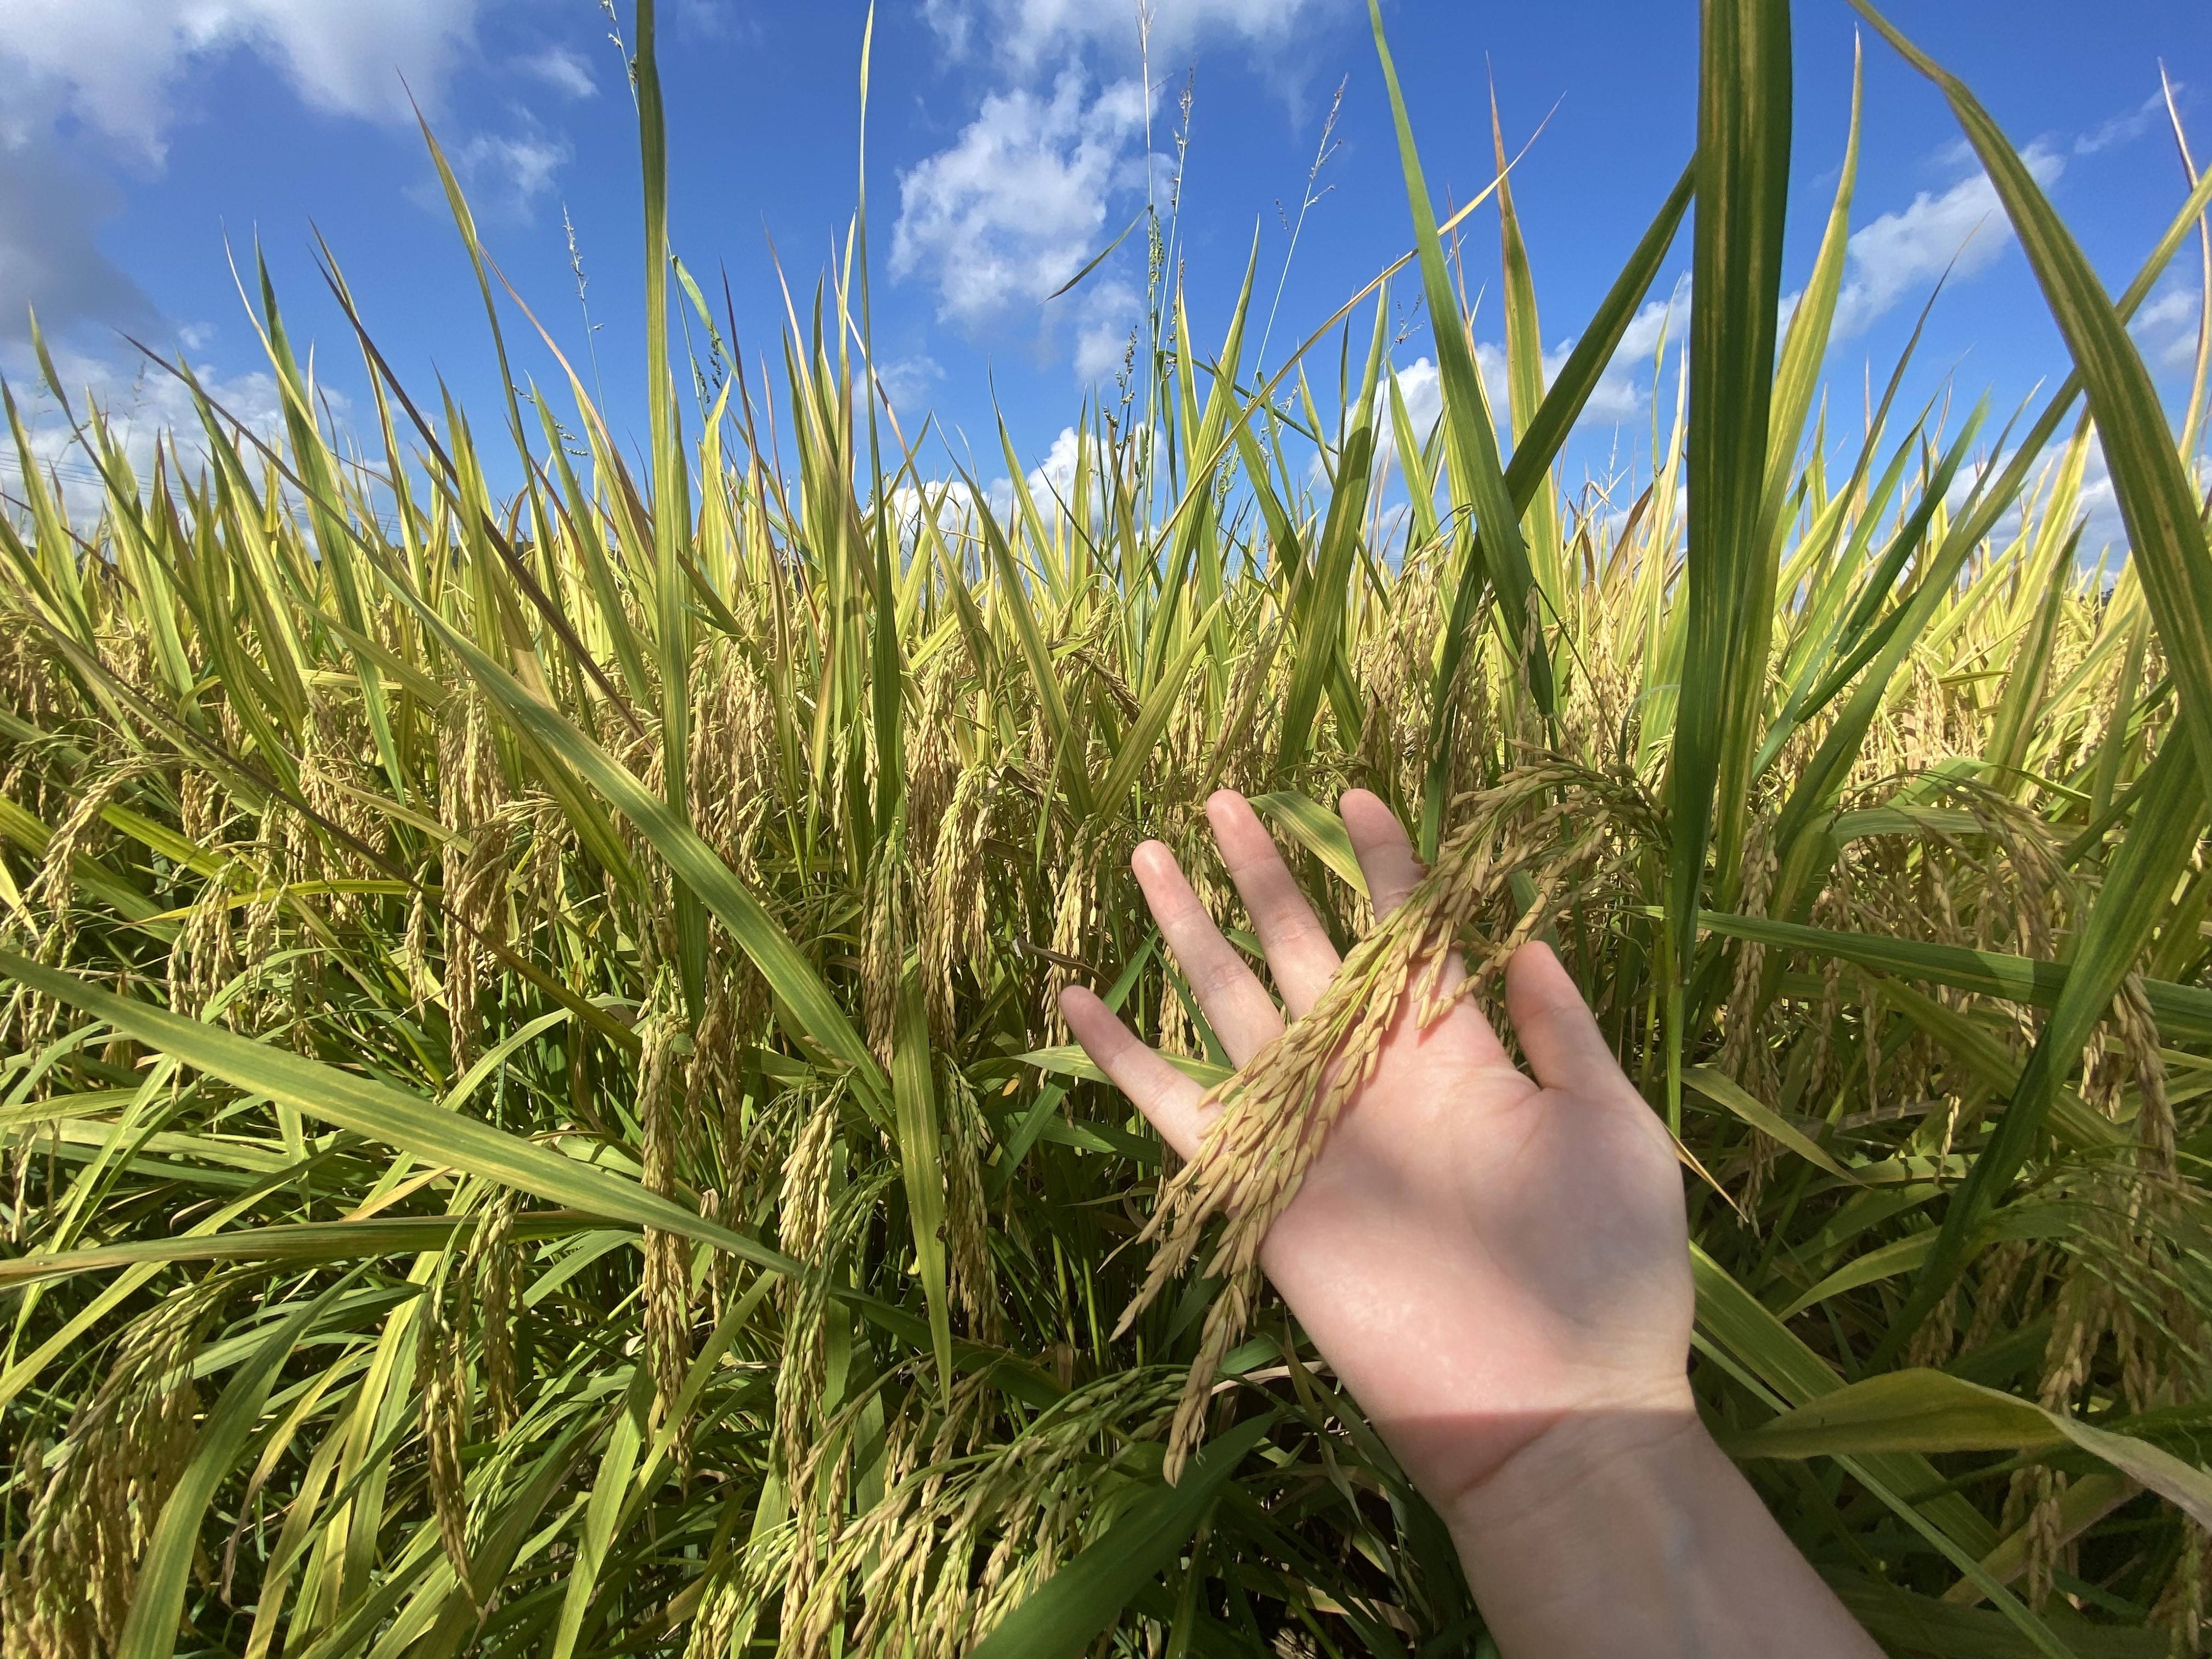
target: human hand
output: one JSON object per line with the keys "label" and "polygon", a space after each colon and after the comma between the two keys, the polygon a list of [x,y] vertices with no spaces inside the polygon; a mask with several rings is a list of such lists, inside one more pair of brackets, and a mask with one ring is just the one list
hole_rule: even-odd
{"label": "human hand", "polygon": [[[1644,1425],[1656,1436],[1696,1422],[1685,1370],[1693,1303],[1680,1183],[1670,1138],[1621,1071],[1571,980],[1547,946],[1528,945],[1507,966],[1506,1007],[1534,1080],[1517,1068],[1473,1000],[1462,1000],[1425,1031],[1401,1006],[1369,1079],[1352,1096],[1294,1199],[1261,1248],[1261,1265],[1328,1361],[1431,1500],[1449,1519],[1519,1451],[1591,1428],[1614,1447]],[[1282,1011],[1200,903],[1167,848],[1149,841],[1132,860],[1154,916],[1221,1044],[1240,1066],[1317,1001],[1340,964],[1337,954],[1249,803],[1226,790],[1207,803],[1216,841],[1267,957]],[[1074,1036],[1182,1158],[1196,1157],[1211,1114],[1198,1109],[1203,1091],[1133,1036],[1093,993],[1070,987],[1060,1003]],[[1378,797],[1353,790],[1341,805],[1378,920],[1403,901],[1423,874],[1404,830]]]}

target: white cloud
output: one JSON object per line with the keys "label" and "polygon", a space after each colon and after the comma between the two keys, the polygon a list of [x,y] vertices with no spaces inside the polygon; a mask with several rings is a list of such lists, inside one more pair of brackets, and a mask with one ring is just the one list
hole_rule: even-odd
{"label": "white cloud", "polygon": [[[1053,313],[1036,307],[1117,232],[1146,181],[1146,116],[1153,107],[1138,69],[1143,60],[1158,74],[1187,61],[1206,40],[1225,40],[1264,59],[1294,43],[1312,19],[1358,12],[1357,0],[1153,0],[1142,52],[1137,8],[1097,0],[923,0],[922,12],[951,58],[988,59],[998,82],[953,143],[902,175],[901,213],[893,241],[893,275],[926,277],[937,289],[939,317],[970,332],[1033,319],[1047,336],[1058,326],[1072,329],[1076,375],[1095,384],[1120,370],[1141,301],[1135,288],[1108,265]],[[1129,248],[1116,257],[1125,269],[1142,251]],[[1166,163],[1152,175],[1164,185]]]}
{"label": "white cloud", "polygon": [[942,366],[924,351],[887,360],[876,364],[875,374],[894,409],[919,404],[944,374]]}
{"label": "white cloud", "polygon": [[1692,293],[1690,275],[1683,273],[1667,298],[1648,301],[1640,307],[1624,331],[1613,362],[1649,368],[1663,343],[1679,345],[1686,337]]}
{"label": "white cloud", "polygon": [[[1648,406],[1650,386],[1660,367],[1655,358],[1663,339],[1671,346],[1680,345],[1687,333],[1690,283],[1686,272],[1668,297],[1647,301],[1629,320],[1613,355],[1585,402],[1580,421],[1589,425],[1618,425],[1637,416]],[[1504,348],[1496,343],[1480,342],[1474,349],[1495,419],[1503,429],[1509,421],[1510,392]],[[1578,342],[1569,337],[1542,354],[1542,377],[1547,389]]]}
{"label": "white cloud", "polygon": [[894,234],[891,269],[897,276],[922,276],[937,289],[939,318],[973,330],[1035,307],[1103,245],[1109,198],[1143,185],[1142,157],[1130,148],[1142,135],[1146,103],[1144,89],[1134,81],[1116,81],[1091,95],[1084,73],[1072,67],[1058,76],[1048,95],[1018,88],[989,95],[954,144],[901,174],[901,213]]}
{"label": "white cloud", "polygon": [[[561,167],[572,158],[573,148],[565,137],[546,133],[526,119],[523,128],[511,134],[479,132],[447,149],[447,157],[477,217],[526,223],[533,216],[537,204],[550,189]],[[419,204],[441,215],[447,210],[442,189],[433,178],[410,189],[410,193]]]}
{"label": "white cloud", "polygon": [[1073,366],[1079,380],[1095,384],[1117,374],[1127,362],[1133,327],[1139,313],[1142,300],[1133,286],[1116,278],[1093,282],[1082,290]]}
{"label": "white cloud", "polygon": [[[1948,267],[1955,278],[1971,276],[1990,266],[2014,241],[2008,222],[1987,174],[1978,170],[1940,193],[1921,191],[1906,208],[1881,215],[1852,234],[1847,245],[1845,276],[1837,303],[1833,335],[1839,339],[1859,332],[1912,291],[1935,282]],[[2022,159],[2036,182],[2047,188],[2063,171],[2066,157],[2039,142],[2022,150]]]}
{"label": "white cloud", "polygon": [[952,538],[968,529],[974,514],[974,493],[963,480],[930,480],[919,486],[906,483],[893,489],[886,500],[902,547],[913,548],[925,519],[934,523],[941,537]]}
{"label": "white cloud", "polygon": [[573,98],[582,99],[595,96],[599,89],[586,62],[578,52],[556,44],[519,61],[517,66],[522,72]]}
{"label": "white cloud", "polygon": [[[1617,425],[1638,416],[1648,404],[1648,387],[1656,368],[1655,356],[1663,337],[1672,345],[1680,343],[1686,327],[1689,280],[1686,273],[1668,299],[1650,300],[1632,317],[1613,357],[1587,399],[1581,419],[1587,425]],[[1426,354],[1395,371],[1414,440],[1425,445],[1442,414],[1440,371]],[[1510,391],[1504,347],[1496,342],[1477,341],[1474,351],[1502,442],[1510,435]],[[1377,388],[1374,416],[1377,468],[1388,459],[1396,463],[1399,434],[1387,385]],[[1542,374],[1547,389],[1577,343],[1569,337],[1542,355]],[[1309,467],[1309,477],[1318,483],[1326,474],[1317,454]]]}
{"label": "white cloud", "polygon": [[[0,29],[0,340],[22,336],[27,305],[56,329],[104,322],[161,335],[161,319],[142,290],[101,249],[98,233],[121,207],[120,193],[94,163],[119,156],[159,168],[181,89],[193,73],[232,53],[248,52],[267,62],[305,105],[319,111],[380,122],[410,122],[410,93],[434,112],[464,54],[472,50],[477,15],[493,0],[4,0],[5,27]],[[524,215],[569,155],[567,142],[527,128],[514,135],[481,134],[449,144],[449,152],[493,216]],[[581,61],[555,47],[525,63],[530,73],[573,93],[592,89]]]}
{"label": "white cloud", "polygon": [[2147,362],[2154,371],[2179,372],[2192,369],[2195,359],[2203,297],[2186,286],[2176,284],[2156,295],[2137,312],[2129,326]]}
{"label": "white cloud", "polygon": [[708,39],[726,39],[743,33],[757,40],[763,38],[758,19],[751,17],[740,18],[727,0],[678,0],[677,20],[684,27]]}
{"label": "white cloud", "polygon": [[377,119],[404,120],[410,115],[405,83],[432,106],[471,36],[479,0],[9,0],[6,30],[0,33],[0,106],[13,107],[14,119],[43,125],[58,107],[154,161],[162,158],[173,86],[191,63],[243,48],[278,66],[299,98],[314,109]]}
{"label": "white cloud", "polygon": [[[2075,521],[2083,525],[2076,551],[2076,564],[2087,568],[2110,548],[2116,560],[2126,550],[2126,534],[2101,441],[2094,434],[2084,457],[2082,478],[2069,529]],[[1978,483],[1993,481],[2015,459],[2017,449],[2008,449],[1989,456],[1978,456],[1961,466],[1944,496],[1947,511],[1961,512]],[[2072,433],[2071,424],[2046,447],[2031,466],[2029,492],[2039,515],[2045,510]],[[2018,537],[2023,526],[2023,504],[2017,501],[2008,505],[1994,524],[1990,536],[2001,546]]]}
{"label": "white cloud", "polygon": [[[92,404],[100,408],[142,485],[150,478],[155,438],[170,433],[181,436],[187,465],[197,460],[200,422],[189,391],[173,374],[134,354],[133,360],[87,352],[50,341],[51,354],[76,420],[84,421]],[[0,366],[21,407],[34,459],[54,475],[67,493],[100,489],[98,468],[75,437],[69,420],[42,380],[30,351],[17,346],[0,352]],[[264,439],[276,439],[281,428],[282,405],[275,379],[265,370],[225,377],[207,363],[193,366],[206,392],[225,412]],[[16,476],[21,464],[11,444],[0,451],[0,481]],[[346,399],[317,386],[318,397],[327,395],[334,409],[343,411]]]}
{"label": "white cloud", "polygon": [[1623,331],[1621,341],[1586,405],[1584,419],[1622,422],[1639,414],[1646,407],[1652,381],[1663,370],[1656,356],[1663,345],[1669,349],[1678,349],[1686,339],[1691,295],[1690,278],[1685,272],[1668,298],[1646,301]]}
{"label": "white cloud", "polygon": [[[2075,155],[2087,155],[2116,145],[2127,143],[2139,137],[2166,118],[2166,102],[2163,92],[2151,94],[2136,109],[2109,119],[2090,132],[2079,137],[2073,146]],[[2182,84],[2175,82],[2174,89],[2178,95]]]}
{"label": "white cloud", "polygon": [[[1091,0],[924,0],[923,14],[953,56],[963,57],[983,45],[1012,65],[1026,70],[1081,47],[1102,47],[1134,62],[1139,38],[1135,7]],[[1203,37],[1227,35],[1261,47],[1281,45],[1310,17],[1328,11],[1350,13],[1346,0],[1156,0],[1150,27],[1149,54],[1156,65],[1193,50]]]}
{"label": "white cloud", "polygon": [[40,131],[0,140],[0,341],[28,338],[28,313],[35,307],[43,327],[54,333],[97,321],[143,329],[158,325],[158,313],[146,294],[100,246],[100,232],[121,207],[121,194],[112,181]]}
{"label": "white cloud", "polygon": [[[1504,346],[1496,343],[1479,342],[1474,352],[1494,420],[1503,434],[1510,425],[1510,415],[1509,368]],[[1633,385],[1624,377],[1617,386],[1607,386],[1602,378],[1585,408],[1592,413],[1632,413],[1636,404]],[[1576,342],[1571,337],[1540,354],[1541,379],[1547,389],[1565,363]]]}
{"label": "white cloud", "polygon": [[[1413,442],[1426,445],[1443,412],[1439,369],[1431,358],[1425,354],[1403,368],[1392,367],[1401,398],[1406,407]],[[1400,437],[1388,383],[1378,386],[1372,418],[1375,427],[1376,465],[1379,471],[1386,458],[1395,463]],[[1316,454],[1309,475],[1317,480],[1326,476]],[[1478,347],[1478,355],[1493,349],[1486,345]]]}
{"label": "white cloud", "polygon": [[[1048,518],[1073,496],[1075,471],[1083,448],[1089,447],[1094,479],[1104,464],[1106,454],[1096,437],[1066,425],[1054,438],[1042,459],[1024,475],[1024,482],[1039,511]],[[887,501],[902,527],[902,537],[911,538],[927,512],[947,536],[967,526],[975,509],[975,494],[963,480],[931,480],[920,486],[902,485],[892,491]],[[1000,475],[984,486],[981,500],[1001,526],[1009,522],[1017,509],[1012,480]]]}
{"label": "white cloud", "polygon": [[[1056,499],[1064,502],[1071,497],[1083,442],[1073,427],[1068,425],[1057,434],[1044,459],[1026,475],[1026,483],[1042,512]],[[1093,467],[1097,465],[1098,451],[1094,440],[1091,443]]]}
{"label": "white cloud", "polygon": [[1382,507],[1376,516],[1374,544],[1376,553],[1393,564],[1404,556],[1404,544],[1411,537],[1412,508],[1407,501],[1395,501]]}

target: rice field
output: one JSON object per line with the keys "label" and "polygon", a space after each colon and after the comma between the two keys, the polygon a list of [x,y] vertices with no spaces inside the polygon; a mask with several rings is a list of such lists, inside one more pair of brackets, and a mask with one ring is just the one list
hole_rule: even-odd
{"label": "rice field", "polygon": [[[1432,1656],[1495,1654],[1441,1524],[1252,1270],[1237,1216],[1190,1198],[1286,1165],[1332,1048],[1236,1080],[1128,873],[1131,848],[1158,836],[1255,956],[1205,827],[1209,794],[1242,790],[1271,824],[1340,947],[1376,926],[1335,802],[1357,786],[1397,807],[1435,872],[1397,921],[1414,969],[1456,940],[1479,971],[1522,938],[1553,939],[1682,1158],[1698,1294],[1692,1378],[1702,1411],[1800,1547],[1892,1652],[2163,1659],[2212,1647],[2212,1193],[2211,563],[2199,455],[2205,353],[2185,410],[2163,409],[2124,324],[2175,258],[2212,270],[2194,171],[2130,285],[2112,296],[1972,95],[1869,14],[1869,48],[1912,57],[1987,167],[2070,353],[2021,410],[1901,401],[1905,364],[1848,421],[1820,393],[1851,212],[1857,131],[1793,137],[1844,157],[1812,270],[1783,270],[1791,62],[1781,0],[1705,0],[1698,152],[1548,385],[1509,177],[1440,226],[1376,21],[1402,151],[1413,252],[1261,374],[1248,367],[1253,275],[1221,338],[1190,329],[1172,217],[1149,220],[1152,302],[1124,385],[1087,409],[1072,480],[994,501],[870,373],[862,228],[779,342],[750,351],[668,264],[652,0],[633,32],[645,185],[649,437],[638,465],[574,375],[468,411],[398,383],[333,264],[330,296],[374,394],[362,431],[333,429],[265,280],[258,318],[286,421],[257,433],[196,389],[200,422],[137,460],[97,407],[70,404],[94,487],[42,467],[11,392],[20,474],[0,516],[0,1646],[7,1659],[545,1655]],[[1567,492],[1560,449],[1670,249],[1690,249],[1695,302],[1664,348],[1650,475]],[[1079,982],[1249,1111],[1188,1171],[1070,1043],[1054,998]],[[1417,428],[1391,362],[1394,297],[1465,325],[1455,246],[1498,230],[1510,395],[1492,406],[1464,325],[1435,330],[1443,416]],[[440,159],[501,358],[537,326],[507,295]],[[2102,451],[2126,545],[2082,545],[2084,470]]]}

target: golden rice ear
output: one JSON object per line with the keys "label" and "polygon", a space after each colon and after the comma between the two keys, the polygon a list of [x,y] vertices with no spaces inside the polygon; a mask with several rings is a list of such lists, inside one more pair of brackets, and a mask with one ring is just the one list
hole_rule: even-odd
{"label": "golden rice ear", "polygon": [[[667,1199],[678,1195],[678,1159],[686,1138],[681,1114],[686,1064],[696,1047],[678,1008],[673,974],[664,967],[658,975],[638,1030],[641,1047],[636,1115],[641,1128],[641,1182],[648,1189]],[[644,1231],[643,1297],[647,1360],[653,1378],[655,1420],[666,1423],[676,1407],[691,1356],[691,1241],[678,1233],[650,1227]],[[691,1446],[688,1420],[676,1424],[674,1446],[679,1468],[690,1468]]]}
{"label": "golden rice ear", "polygon": [[896,839],[887,841],[872,866],[866,888],[866,918],[860,952],[860,987],[864,1031],[879,1063],[888,1067],[892,1059],[896,1004],[908,933],[907,879],[902,845]]}
{"label": "golden rice ear", "polygon": [[115,1650],[126,1624],[143,1559],[165,1502],[189,1463],[201,1401],[191,1373],[207,1331],[233,1286],[217,1278],[175,1294],[126,1327],[97,1389],[71,1416],[54,1460],[58,1466],[29,1494],[27,1525],[4,1559],[9,1574],[0,1583],[0,1634],[11,1651],[70,1656]]}
{"label": "golden rice ear", "polygon": [[468,1397],[465,1332],[447,1322],[441,1303],[441,1282],[434,1280],[420,1298],[416,1352],[422,1431],[428,1455],[428,1483],[441,1543],[458,1581],[472,1601],[483,1605],[471,1571],[463,1448],[468,1438]]}
{"label": "golden rice ear", "polygon": [[501,1188],[492,1194],[471,1236],[465,1267],[473,1273],[472,1297],[479,1332],[482,1393],[487,1419],[494,1435],[503,1434],[514,1423],[519,1413],[515,1366],[514,1328],[522,1263],[520,1248],[512,1241],[514,1224],[523,1195],[513,1188]]}

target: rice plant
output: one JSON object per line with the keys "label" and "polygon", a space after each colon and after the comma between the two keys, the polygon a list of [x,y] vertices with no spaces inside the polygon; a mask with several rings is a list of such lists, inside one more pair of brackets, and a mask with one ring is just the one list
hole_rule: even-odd
{"label": "rice plant", "polygon": [[[331,428],[264,276],[258,319],[286,420],[257,434],[194,386],[199,428],[164,434],[147,473],[97,407],[69,405],[95,489],[42,467],[11,393],[21,483],[0,522],[0,1136],[5,1137],[0,1649],[11,1659],[204,1655],[1474,1655],[1493,1651],[1443,1528],[1250,1265],[1332,1109],[1328,1065],[1455,942],[1478,967],[1527,936],[1553,939],[1681,1157],[1694,1237],[1700,1406],[1796,1543],[1895,1652],[2161,1656],[2206,1650],[2212,1422],[2212,989],[2206,987],[2212,579],[2196,458],[2204,357],[2176,438],[2124,326],[2212,200],[2200,179],[2115,300],[1971,94],[1867,13],[1948,100],[1996,185],[2072,355],[2054,389],[2012,413],[1879,404],[1845,432],[1819,397],[1852,204],[1858,113],[1803,297],[1778,323],[1791,64],[1783,0],[1705,0],[1698,150],[1549,385],[1508,176],[1440,226],[1389,64],[1414,251],[1308,337],[1351,366],[1333,395],[1299,356],[1247,366],[1251,277],[1219,342],[1192,335],[1170,219],[1152,222],[1156,300],[1122,399],[1092,407],[1067,490],[992,499],[881,395],[866,351],[864,224],[766,369],[680,281],[709,355],[674,362],[653,5],[639,0],[633,31],[645,182],[650,447],[641,474],[575,376],[471,414],[401,386],[332,263],[325,271],[374,397],[363,441]],[[1235,1076],[1138,899],[1127,855],[1157,836],[1233,921],[1202,807],[1224,786],[1249,794],[1291,854],[1353,971],[1262,1065]],[[1648,479],[1564,493],[1559,450],[1672,246],[1688,236],[1695,291]],[[1084,982],[1231,1103],[1218,1143],[1180,1169],[1059,1025],[1054,993]],[[1398,807],[1433,869],[1413,902],[1376,927],[1334,800],[1357,785]],[[1510,398],[1490,406],[1446,250],[1484,215],[1500,228]],[[1434,431],[1414,427],[1389,360],[1392,280],[1424,296],[1444,395]],[[2086,555],[2081,483],[2101,445],[2127,545]],[[439,159],[492,332],[525,328]]]}

